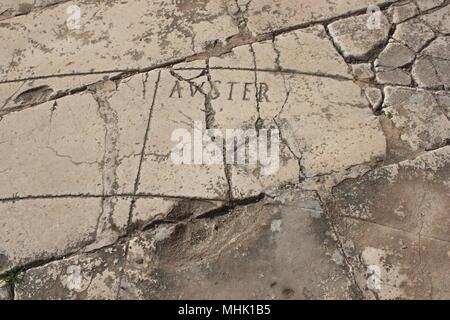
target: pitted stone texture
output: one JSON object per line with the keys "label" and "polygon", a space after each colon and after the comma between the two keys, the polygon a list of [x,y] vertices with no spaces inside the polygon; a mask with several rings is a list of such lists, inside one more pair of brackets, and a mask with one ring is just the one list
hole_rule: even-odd
{"label": "pitted stone texture", "polygon": [[371,5],[377,4],[378,5],[390,3],[396,1],[382,0],[378,1],[364,0],[347,0],[339,1],[339,3],[333,4],[326,0],[304,0],[300,1],[290,0],[260,0],[249,2],[247,14],[248,26],[251,32],[259,34],[287,28],[316,21],[321,21],[332,18],[367,9]]}
{"label": "pitted stone texture", "polygon": [[394,84],[407,86],[411,84],[412,80],[411,77],[408,72],[405,71],[401,69],[396,69],[382,68],[378,67],[377,69],[376,67],[376,81],[380,84]]}
{"label": "pitted stone texture", "polygon": [[[345,244],[346,254],[349,263],[353,265],[354,273],[360,288],[362,288],[366,297],[374,297],[374,293],[381,299],[385,300],[404,299],[449,299],[449,286],[447,272],[449,261],[448,252],[450,248],[447,242],[421,237],[414,233],[410,233],[381,225],[354,219],[343,218],[336,227],[341,239]],[[367,285],[375,280],[370,276],[375,270],[379,270],[380,286]]]}
{"label": "pitted stone texture", "polygon": [[[203,51],[208,44],[219,39],[225,39],[239,32],[232,17],[227,13],[227,2],[216,0],[177,4],[173,1],[163,1],[151,2],[143,0],[128,2],[115,0],[107,3],[94,1],[79,2],[70,1],[63,4],[49,7],[44,10],[13,18],[2,24],[0,56],[2,61],[0,68],[0,81],[38,77],[61,74],[83,73],[135,69],[145,68],[172,61]],[[66,22],[69,16],[65,9],[71,5],[79,6],[81,14],[80,29],[70,30]]]}
{"label": "pitted stone texture", "polygon": [[449,297],[450,281],[446,274],[449,258],[450,222],[448,214],[448,208],[450,204],[450,146],[427,153],[418,158],[387,166],[374,170],[359,178],[345,181],[333,189],[330,207],[339,232],[339,237],[342,242],[351,263],[355,268],[360,288],[367,288],[365,275],[370,264],[381,268],[381,286],[377,293],[382,299],[409,299],[432,298],[437,299]]}
{"label": "pitted stone texture", "polygon": [[397,128],[401,130],[401,139],[406,142],[415,150],[431,149],[445,145],[446,141],[450,138],[450,122],[444,113],[444,111],[438,104],[432,93],[428,92],[405,88],[385,87],[384,91],[385,97],[384,103],[385,111],[392,114],[392,121]]}
{"label": "pitted stone texture", "polygon": [[438,103],[444,111],[444,112],[449,120],[450,122],[450,93],[446,92],[439,92],[435,94],[435,97]]}
{"label": "pitted stone texture", "polygon": [[25,272],[21,281],[20,285],[15,291],[15,299],[20,300],[55,300],[63,299],[67,300],[72,299],[115,299],[117,296],[120,278],[120,271],[123,265],[123,261],[125,253],[125,245],[119,244],[112,247],[99,250],[94,253],[86,254],[81,254],[65,259],[49,263],[40,267],[33,268]]}
{"label": "pitted stone texture", "polygon": [[396,24],[400,23],[412,17],[416,16],[419,12],[418,8],[417,7],[414,2],[410,2],[402,5],[394,5],[388,9],[388,13],[390,14],[392,18],[392,22]]}
{"label": "pitted stone texture", "polygon": [[[450,6],[448,5],[447,5],[442,8],[425,15],[424,15],[420,18],[432,28],[438,32],[442,34],[447,34],[447,36],[450,32]],[[442,0],[440,1],[443,2]]]}
{"label": "pitted stone texture", "polygon": [[114,240],[125,232],[130,204],[130,200],[119,198],[110,199],[114,205],[110,208],[104,207],[104,201],[100,198],[80,198],[74,199],[62,198],[60,199],[35,199],[4,202],[0,203],[0,256],[4,257],[0,262],[0,272],[35,261],[45,260],[54,257],[64,256],[98,240],[97,235],[100,217],[104,214],[108,215],[111,222],[110,233],[115,235]]}
{"label": "pitted stone texture", "polygon": [[439,37],[421,52],[421,56],[416,60],[413,66],[412,73],[415,80],[420,87],[433,89],[440,88],[450,88],[450,37]]}
{"label": "pitted stone texture", "polygon": [[375,110],[379,109],[383,101],[382,91],[378,88],[373,87],[369,87],[365,89],[365,94],[371,105],[373,110]]}
{"label": "pitted stone texture", "polygon": [[418,6],[421,11],[426,11],[439,6],[443,4],[446,1],[444,0],[417,0],[416,2]]}
{"label": "pitted stone texture", "polygon": [[[330,233],[319,198],[313,192],[291,191],[281,191],[277,201],[266,200],[259,203],[238,207],[229,214],[206,220],[198,220],[185,224],[161,225],[131,240],[123,282],[120,293],[121,299],[199,299],[203,298],[224,299],[236,298],[249,299],[333,299],[354,297],[351,292],[351,283],[344,272],[343,260]],[[305,273],[304,270],[316,270],[312,273]]]}
{"label": "pitted stone texture", "polygon": [[354,59],[365,59],[369,57],[372,52],[387,41],[389,36],[390,24],[387,18],[383,15],[380,16],[380,26],[369,30],[368,23],[369,25],[370,14],[355,16],[339,20],[328,25],[328,29],[332,37],[334,42],[344,57]]}
{"label": "pitted stone texture", "polygon": [[375,62],[375,66],[395,68],[404,66],[410,63],[414,60],[415,56],[414,51],[403,45],[395,42],[390,42],[379,55]]}
{"label": "pitted stone texture", "polygon": [[371,80],[375,77],[374,73],[372,69],[372,65],[369,63],[362,63],[360,64],[353,64],[352,67],[352,72],[356,80],[364,81],[367,82]]}
{"label": "pitted stone texture", "polygon": [[419,19],[412,19],[397,26],[392,38],[399,42],[404,44],[409,48],[416,52],[418,52],[423,49],[426,44],[435,37],[433,30]]}
{"label": "pitted stone texture", "polygon": [[116,89],[114,82],[107,82],[98,94],[98,102],[90,92],[69,96],[22,111],[4,116],[0,123],[0,136],[3,141],[0,145],[0,170],[3,182],[0,187],[0,198],[6,198],[22,196],[91,194],[95,195],[133,192],[142,145],[149,114],[148,99],[152,98],[156,79],[153,72],[144,84],[145,75],[139,75],[128,79]]}

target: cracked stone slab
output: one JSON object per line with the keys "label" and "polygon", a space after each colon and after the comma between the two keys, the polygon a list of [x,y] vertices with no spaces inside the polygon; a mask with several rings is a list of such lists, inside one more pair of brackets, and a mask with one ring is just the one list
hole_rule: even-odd
{"label": "cracked stone slab", "polygon": [[[142,170],[139,192],[180,197],[191,196],[212,199],[224,199],[228,189],[224,166],[220,164],[208,167],[199,164],[178,166],[172,164],[168,156],[173,146],[170,142],[170,136],[173,131],[180,128],[193,132],[194,121],[200,121],[203,128],[210,127],[218,129],[254,129],[259,117],[268,129],[279,127],[272,121],[281,110],[287,95],[287,86],[304,84],[292,92],[292,98],[301,104],[289,103],[286,107],[296,114],[281,114],[282,131],[292,128],[299,128],[298,136],[292,136],[291,132],[286,132],[286,139],[291,139],[290,143],[282,145],[280,169],[275,175],[268,177],[261,175],[257,166],[231,166],[232,196],[236,198],[254,197],[268,188],[298,180],[300,175],[299,160],[301,156],[308,175],[314,175],[344,169],[349,166],[383,157],[385,144],[382,133],[367,107],[367,103],[361,95],[360,89],[350,81],[334,80],[332,75],[328,79],[326,73],[331,65],[340,75],[348,75],[348,69],[344,61],[335,54],[333,59],[321,53],[323,43],[335,52],[328,39],[324,38],[324,28],[313,28],[301,33],[289,33],[280,40],[276,36],[274,43],[266,42],[238,47],[222,57],[209,59],[208,70],[205,65],[189,67],[189,64],[175,65],[172,70],[175,75],[163,70],[156,98]],[[302,44],[307,56],[315,57],[317,62],[312,69],[305,69],[306,65],[296,65],[290,56],[293,48],[282,43],[291,37],[298,44]],[[360,126],[364,126],[362,122],[369,124],[370,129],[355,135],[371,146],[371,150],[353,150],[352,145],[357,146],[359,142],[352,143],[349,135]],[[309,132],[318,138],[310,139],[302,133],[304,125],[298,126],[301,117],[305,117]],[[331,136],[324,136],[319,118],[327,119],[328,127],[335,125],[337,130],[327,129]],[[315,110],[323,105],[333,106],[327,115],[319,116]],[[319,87],[323,93],[335,97],[330,104],[329,98],[312,93],[312,87]],[[347,92],[345,102],[331,91]],[[294,74],[298,72],[314,72],[318,75],[304,76]],[[341,160],[325,165],[330,156]],[[308,125],[310,117],[318,116],[317,120]],[[348,152],[358,155],[348,161]],[[335,148],[343,138],[344,147]],[[331,138],[337,142],[323,143]],[[275,72],[280,65],[283,72]],[[352,122],[343,119],[351,116]],[[201,73],[207,71],[210,77]],[[342,112],[349,112],[344,118]],[[297,150],[296,144],[303,145]],[[317,147],[321,152],[315,152]]]}
{"label": "cracked stone slab", "polygon": [[[371,3],[361,0],[345,0],[333,5],[326,0],[218,1],[131,2],[82,0],[50,5],[53,0],[38,0],[27,6],[4,0],[0,8],[0,39],[4,42],[0,54],[0,128],[0,273],[25,265],[24,281],[14,289],[17,299],[96,299],[227,298],[274,299],[449,298],[449,182],[450,101],[448,93],[448,0],[401,1],[387,9],[383,6],[396,2],[379,0],[386,18],[379,30],[369,30],[370,16],[363,13]],[[259,137],[267,130],[279,130],[280,155],[277,173],[267,176],[262,165],[213,164],[175,165],[170,157],[175,144],[172,135],[179,128],[193,134],[195,120],[204,129],[257,129]],[[82,10],[81,30],[68,30],[66,8],[76,3]],[[375,268],[381,271],[381,289],[370,288]],[[141,72],[161,64],[166,66],[149,72]],[[300,190],[299,185],[322,193]],[[382,102],[384,110],[375,114]]]}
{"label": "cracked stone slab", "polygon": [[33,199],[17,201],[0,202],[0,272],[36,261],[44,261],[54,257],[60,257],[79,250],[97,241],[103,240],[98,237],[100,220],[103,215],[108,215],[110,221],[109,232],[115,235],[115,240],[125,232],[130,204],[130,200],[123,198],[109,199],[114,205],[108,209],[101,198],[59,198],[57,199]]}
{"label": "cracked stone slab", "polygon": [[439,92],[435,94],[435,98],[436,98],[438,103],[442,108],[444,111],[444,112],[449,120],[450,122],[450,93],[446,92]]}
{"label": "cracked stone slab", "polygon": [[148,77],[148,81],[144,84],[145,75],[138,75],[125,81],[117,88],[114,82],[105,82],[96,97],[88,92],[69,96],[19,112],[8,114],[1,119],[0,136],[2,140],[0,146],[0,169],[4,183],[0,187],[0,197],[7,198],[46,195],[91,194],[95,195],[133,192],[135,179],[149,114],[148,99],[152,99],[157,74],[151,73]]}
{"label": "cracked stone slab", "polygon": [[365,220],[416,234],[420,229],[423,236],[445,241],[450,241],[450,218],[448,214],[448,208],[450,204],[450,147],[445,147],[429,152],[413,160],[409,160],[376,169],[357,179],[345,181],[333,189],[334,207],[340,215]]}
{"label": "cracked stone slab", "polygon": [[163,198],[157,198],[152,197],[148,198],[138,198],[136,201],[131,223],[134,227],[143,228],[144,229],[153,223],[157,223],[163,221],[176,221],[188,218],[196,218],[209,212],[221,209],[225,206],[225,203],[220,201],[204,201],[185,199]]}
{"label": "cracked stone slab", "polygon": [[261,106],[261,118],[270,120],[275,117],[277,121],[283,136],[293,153],[301,160],[303,175],[309,177],[339,171],[358,164],[374,161],[384,158],[386,145],[385,138],[380,128],[378,121],[371,113],[369,105],[358,86],[351,81],[339,81],[323,77],[315,77],[296,75],[290,75],[284,79],[271,75],[272,83],[277,83],[282,89],[286,80],[287,89],[290,93],[287,102],[285,95],[281,100],[281,97],[269,104]]}
{"label": "cracked stone slab", "polygon": [[441,5],[446,1],[444,0],[417,0],[416,3],[421,11],[426,11],[432,9]]}
{"label": "cracked stone slab", "polygon": [[33,268],[25,272],[19,286],[15,291],[15,299],[20,300],[93,299],[115,299],[117,296],[120,278],[120,271],[122,267],[125,254],[125,244],[119,244],[112,247],[99,250],[93,253],[76,255],[69,258],[52,262],[36,268]]}
{"label": "cracked stone slab", "polygon": [[[125,2],[117,0],[99,4],[95,1],[67,2],[25,15],[15,17],[1,23],[0,40],[3,44],[0,50],[1,63],[0,68],[0,81],[23,79],[61,74],[74,74],[146,68],[189,56],[202,51],[212,42],[219,39],[225,39],[238,33],[238,28],[227,10],[227,2],[217,0],[196,2],[192,4],[177,4],[172,1],[149,2],[144,0]],[[65,10],[71,5],[78,5],[81,15],[79,29],[69,28],[65,21],[70,17]]]}
{"label": "cracked stone slab", "polygon": [[[365,298],[394,299],[449,299],[449,285],[447,273],[449,261],[448,252],[450,248],[449,243],[427,238],[419,238],[417,234],[412,234],[380,225],[353,219],[343,218],[336,228],[341,239],[344,243],[346,256],[353,269],[357,283],[364,291]],[[376,287],[372,286],[374,282],[380,285]]]}
{"label": "cracked stone slab", "polygon": [[418,15],[419,11],[415,3],[414,2],[410,2],[405,4],[399,5],[394,5],[389,8],[388,11],[392,19],[392,22],[396,24],[400,23],[406,20],[417,15]]}
{"label": "cracked stone slab", "polygon": [[[27,270],[22,276],[22,280],[15,293],[16,299],[113,299],[117,297],[121,299],[204,298],[237,298],[338,299],[361,298],[348,275],[342,258],[325,218],[325,214],[319,198],[315,193],[298,190],[282,191],[277,200],[269,200],[236,208],[229,214],[209,219],[197,219],[171,224],[161,224],[130,239],[127,255],[125,257],[125,244],[121,243],[95,252],[79,254]],[[304,273],[311,265],[315,273]],[[224,289],[219,291],[215,289],[218,284]],[[121,271],[124,266],[123,277]]]}
{"label": "cracked stone slab", "polygon": [[375,66],[394,68],[402,67],[412,62],[415,58],[415,52],[404,45],[394,42],[390,42],[383,50],[378,56],[378,57],[375,61]]}
{"label": "cracked stone slab", "polygon": [[[366,275],[367,267],[375,265],[381,269],[381,288],[375,291],[381,299],[389,299],[448,298],[449,281],[446,270],[450,259],[448,252],[450,248],[450,222],[448,214],[448,208],[450,204],[450,161],[450,146],[427,153],[415,159],[379,168],[368,173],[359,178],[347,180],[334,188],[329,206],[339,230],[339,236],[349,257],[357,271],[360,287],[367,290]],[[362,261],[358,261],[357,256],[362,257]]]}
{"label": "cracked stone slab", "polygon": [[377,83],[382,84],[401,85],[405,86],[409,86],[412,82],[412,80],[410,74],[406,71],[402,69],[393,69],[381,67],[377,67],[376,70],[376,79]]}
{"label": "cracked stone slab", "polygon": [[374,73],[372,69],[372,65],[369,63],[363,63],[359,64],[352,64],[352,72],[356,80],[358,80],[368,82],[374,78],[375,77]]}
{"label": "cracked stone slab", "polygon": [[369,28],[371,20],[370,21],[371,16],[367,13],[366,15],[354,16],[336,21],[328,25],[328,29],[336,46],[344,57],[351,59],[367,59],[372,53],[372,52],[385,43],[388,39],[391,25],[388,20],[384,15],[380,15],[379,20],[379,25]]}
{"label": "cracked stone slab", "polygon": [[[353,291],[351,282],[344,271],[343,260],[331,235],[318,197],[312,192],[296,191],[282,192],[278,201],[264,201],[260,203],[238,207],[228,214],[205,220],[196,220],[184,223],[161,225],[131,240],[120,295],[121,299],[194,299],[209,298],[224,299],[235,298],[264,299],[268,298],[307,299],[326,299],[347,298],[358,295]],[[303,272],[312,268],[315,272],[311,273]]]}
{"label": "cracked stone slab", "polygon": [[428,25],[424,23],[418,18],[407,21],[396,26],[396,29],[392,37],[394,39],[399,42],[404,44],[409,48],[416,52],[418,52],[424,48],[430,40],[431,40],[435,37],[435,33],[433,31]]}
{"label": "cracked stone slab", "polygon": [[365,94],[371,105],[373,110],[378,110],[381,105],[383,101],[382,91],[378,88],[373,87],[369,87],[365,89]]}
{"label": "cracked stone slab", "polygon": [[323,26],[320,25],[279,35],[272,41],[259,42],[252,45],[255,51],[255,58],[258,69],[285,70],[345,77],[346,79],[351,77],[347,66],[340,55],[333,46]]}
{"label": "cracked stone slab", "polygon": [[[182,197],[194,197],[221,200],[225,199],[228,192],[228,185],[223,162],[213,165],[206,165],[202,162],[178,165],[171,160],[171,154],[176,142],[172,140],[172,135],[175,130],[185,130],[193,137],[196,129],[202,134],[207,127],[206,122],[205,106],[206,96],[188,81],[183,81],[172,75],[169,70],[162,70],[158,81],[146,147],[144,151],[144,156],[138,191],[142,193],[148,193],[167,196]],[[206,83],[208,79],[204,76],[196,79],[197,83],[201,81]],[[195,122],[200,123],[201,128],[194,128]]]}
{"label": "cracked stone slab", "polygon": [[445,115],[444,110],[440,107],[432,93],[425,91],[420,91],[408,88],[399,88],[387,86],[384,90],[385,98],[384,103],[385,111],[392,114],[392,122],[397,128],[401,130],[401,140],[407,142],[409,146],[415,150],[431,149],[445,145],[450,137],[450,122]]}
{"label": "cracked stone slab", "polygon": [[444,87],[449,89],[450,85],[450,37],[438,37],[428,46],[421,52],[421,56],[416,60],[413,66],[412,74],[419,87],[432,89]]}
{"label": "cracked stone slab", "polygon": [[[277,126],[281,131],[282,139],[287,141],[286,162],[282,168],[292,168],[285,171],[289,173],[283,181],[293,181],[299,176],[294,174],[297,165],[294,160],[301,158],[304,174],[310,176],[338,171],[353,165],[383,158],[385,150],[385,140],[377,122],[367,107],[367,102],[361,94],[360,88],[350,81],[337,80],[323,76],[322,71],[326,70],[328,65],[319,63],[315,67],[318,76],[306,76],[297,74],[256,71],[256,73],[251,72],[246,76],[240,70],[235,74],[246,81],[269,84],[267,99],[262,97],[258,103],[252,99],[235,104],[220,98],[211,101],[218,126],[223,128],[246,127],[251,126],[259,115],[268,128],[274,125],[273,121],[278,119]],[[257,70],[264,69],[273,64],[273,55],[269,54],[265,56],[265,48],[268,44],[261,46],[253,46]],[[230,79],[235,71],[225,70],[211,70],[212,80]],[[320,47],[312,45],[303,49],[311,52],[311,56],[320,56]],[[252,194],[262,186],[251,186],[252,175],[247,173],[248,187]],[[283,57],[285,48],[279,47],[279,56]],[[241,189],[238,194],[247,194],[237,185],[232,183],[236,189]],[[297,34],[299,43],[305,41],[301,34]],[[255,86],[250,86],[249,90],[255,95]],[[344,66],[346,62],[337,60]],[[307,34],[305,38],[310,39],[311,35]],[[370,146],[365,150],[362,145]],[[366,129],[359,131],[362,126]],[[275,45],[279,41],[275,38]],[[246,61],[244,66],[251,62]]]}
{"label": "cracked stone slab", "polygon": [[[434,30],[443,34],[449,34],[450,32],[450,6],[446,4],[446,6],[428,14],[422,16],[421,19],[430,26]],[[440,3],[444,1],[440,0]]]}
{"label": "cracked stone slab", "polygon": [[109,75],[96,75],[74,76],[55,77],[47,79],[39,79],[7,83],[0,84],[0,115],[21,108],[42,103],[74,92],[81,89],[98,82],[106,80],[117,74],[113,74]]}
{"label": "cracked stone slab", "polygon": [[0,281],[0,301],[9,300],[13,299],[11,297],[11,295],[10,288],[2,281]]}
{"label": "cracked stone slab", "polygon": [[281,29],[285,29],[293,26],[306,24],[313,21],[321,21],[340,16],[344,16],[359,11],[367,10],[370,5],[380,5],[392,3],[396,1],[382,0],[377,1],[365,0],[347,0],[339,1],[339,5],[330,5],[329,1],[325,0],[311,0],[295,1],[273,0],[257,0],[249,3],[246,15],[248,20],[247,25],[250,31],[257,34],[266,33]]}

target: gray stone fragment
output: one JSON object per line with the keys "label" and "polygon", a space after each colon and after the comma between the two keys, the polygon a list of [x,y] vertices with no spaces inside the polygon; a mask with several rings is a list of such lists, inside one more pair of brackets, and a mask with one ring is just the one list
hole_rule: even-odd
{"label": "gray stone fragment", "polygon": [[421,17],[421,19],[429,25],[435,30],[443,34],[449,34],[450,32],[450,6],[448,5],[440,9],[432,12]]}
{"label": "gray stone fragment", "polygon": [[444,111],[446,115],[450,122],[450,93],[448,92],[439,92],[435,94],[435,97],[439,105]]}
{"label": "gray stone fragment", "polygon": [[444,0],[418,0],[416,2],[418,6],[421,11],[425,11],[441,5],[446,1]]}
{"label": "gray stone fragment", "polygon": [[381,16],[379,28],[369,29],[370,23],[370,15],[366,15],[354,16],[331,23],[328,27],[333,40],[345,58],[366,59],[372,52],[375,49],[382,44],[388,39],[390,27],[390,24],[385,16]]}
{"label": "gray stone fragment", "polygon": [[444,146],[450,137],[450,122],[444,113],[444,110],[440,107],[433,94],[427,91],[408,88],[401,88],[388,86],[384,88],[384,109],[392,115],[391,121],[401,132],[400,138],[410,146],[413,150],[428,150]]}
{"label": "gray stone fragment", "polygon": [[433,39],[435,35],[432,29],[418,19],[413,19],[406,22],[402,23],[397,26],[395,31],[392,37],[397,41],[403,43],[409,48],[418,53],[429,41]]}
{"label": "gray stone fragment", "polygon": [[369,101],[371,105],[373,110],[378,110],[382,103],[383,98],[381,90],[377,88],[373,87],[369,87],[365,89],[365,94]]}
{"label": "gray stone fragment", "polygon": [[355,78],[356,79],[362,81],[368,81],[374,78],[374,73],[372,69],[372,67],[370,63],[362,63],[360,64],[353,64],[352,67],[352,72]]}
{"label": "gray stone fragment", "polygon": [[409,74],[405,71],[401,69],[393,69],[381,68],[377,68],[376,71],[376,81],[380,84],[391,84],[404,85],[406,86],[411,84],[411,78]]}
{"label": "gray stone fragment", "polygon": [[403,21],[416,15],[419,13],[418,9],[414,3],[415,2],[411,2],[403,5],[390,7],[388,11],[392,18],[392,22],[396,24],[403,22]]}
{"label": "gray stone fragment", "polygon": [[422,51],[422,55],[415,62],[412,69],[412,74],[419,87],[434,89],[437,89],[442,87],[446,88],[450,87],[450,37],[440,37],[433,41],[427,48]]}
{"label": "gray stone fragment", "polygon": [[380,54],[375,62],[375,66],[391,67],[394,68],[405,66],[413,61],[415,57],[415,53],[410,49],[404,45],[394,42],[390,42]]}

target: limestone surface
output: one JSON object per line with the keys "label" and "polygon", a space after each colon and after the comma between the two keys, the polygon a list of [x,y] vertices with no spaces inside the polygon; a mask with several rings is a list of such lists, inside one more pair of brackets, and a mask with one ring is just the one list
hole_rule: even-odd
{"label": "limestone surface", "polygon": [[449,299],[450,233],[450,35],[449,0],[336,0],[207,0],[191,1],[5,0],[0,2],[0,235],[0,300],[100,299]]}

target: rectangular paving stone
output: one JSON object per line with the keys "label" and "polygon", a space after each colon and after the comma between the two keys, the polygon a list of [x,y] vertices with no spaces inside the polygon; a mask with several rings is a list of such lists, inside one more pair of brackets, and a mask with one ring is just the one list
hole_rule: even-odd
{"label": "rectangular paving stone", "polygon": [[[160,73],[152,114],[140,177],[138,192],[175,197],[191,197],[222,200],[227,197],[228,187],[223,162],[208,166],[201,161],[194,162],[194,125],[196,121],[202,126],[198,130],[200,140],[206,128],[205,95],[193,86],[191,92],[191,84],[172,75],[169,70],[163,69]],[[185,147],[190,150],[191,160],[190,164],[178,164],[172,161],[171,156],[172,151],[179,141],[171,139],[175,130],[184,130],[190,142],[190,147]],[[203,151],[199,150],[202,158]],[[204,76],[202,82],[207,81]],[[202,80],[196,79],[196,83]]]}
{"label": "rectangular paving stone", "polygon": [[45,195],[91,194],[96,195],[118,193],[133,193],[136,177],[156,79],[154,73],[148,75],[147,82],[144,74],[126,80],[116,88],[116,84],[110,81],[105,83],[96,96],[88,92],[64,97],[52,102],[48,102],[27,110],[8,114],[1,119],[0,132],[1,141],[0,148],[0,168],[1,174],[0,198],[6,198]]}
{"label": "rectangular paving stone", "polygon": [[102,198],[57,198],[55,199],[35,199],[0,202],[0,273],[10,269],[38,261],[44,261],[54,258],[61,257],[79,250],[97,241],[99,223],[103,214],[107,214],[112,225],[109,231],[113,228],[120,234],[125,231],[131,199],[118,198],[112,199],[114,206],[106,213]]}

